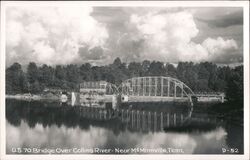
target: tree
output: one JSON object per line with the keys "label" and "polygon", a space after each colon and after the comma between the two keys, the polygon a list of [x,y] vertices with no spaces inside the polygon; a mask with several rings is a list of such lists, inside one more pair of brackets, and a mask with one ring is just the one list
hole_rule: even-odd
{"label": "tree", "polygon": [[113,65],[113,67],[117,67],[117,68],[121,66],[122,63],[119,57],[118,57],[114,60]]}
{"label": "tree", "polygon": [[88,81],[93,79],[92,76],[93,78],[92,73],[92,69],[90,64],[88,63],[84,63],[86,64],[82,64],[79,69],[80,77],[80,79],[84,81]]}
{"label": "tree", "polygon": [[153,61],[150,65],[148,71],[149,75],[154,76],[158,76],[167,74],[166,73],[166,69],[165,71],[164,64],[161,62],[157,62]]}
{"label": "tree", "polygon": [[20,64],[18,63],[14,63],[13,65],[8,68],[7,67],[6,74],[6,93],[11,94],[19,93],[28,91],[27,90],[27,81],[24,73]]}
{"label": "tree", "polygon": [[37,67],[36,63],[32,62],[30,62],[27,69],[27,74],[28,82],[32,84],[33,83],[36,81],[38,81],[39,75],[39,71]]}
{"label": "tree", "polygon": [[78,87],[78,85],[81,81],[80,77],[81,79],[79,68],[78,69],[77,65],[69,64],[71,65],[67,65],[66,70],[67,79],[66,79],[68,82],[69,87],[72,89],[77,89]]}
{"label": "tree", "polygon": [[52,66],[48,66],[45,64],[40,68],[39,69],[39,74],[40,72],[39,78],[39,82],[47,87],[49,86],[53,86],[54,84],[55,79],[55,75],[54,71],[55,72],[54,68],[50,67]]}
{"label": "tree", "polygon": [[233,102],[237,102],[243,104],[244,95],[243,91],[243,66],[239,66],[234,69],[230,77],[228,82],[227,83],[226,96],[229,101]]}
{"label": "tree", "polygon": [[176,73],[177,75],[176,71],[177,73],[176,69],[173,64],[166,63],[168,64],[165,65],[166,75],[171,77],[175,78],[177,77]]}
{"label": "tree", "polygon": [[130,77],[138,77],[140,74],[142,69],[141,68],[141,64],[137,62],[131,62],[130,64],[129,62],[128,68],[129,74],[130,72]]}
{"label": "tree", "polygon": [[[129,78],[129,73],[127,69],[126,64],[121,62],[120,58],[116,58],[113,63],[114,64],[109,65],[108,69],[107,67],[106,73],[109,76],[105,78],[108,80],[106,81],[113,83],[117,85],[121,84],[124,80]],[[109,73],[107,73],[107,72],[111,72]]]}
{"label": "tree", "polygon": [[55,72],[55,77],[60,80],[65,80],[66,78],[66,73],[64,69],[64,67],[63,69],[61,65],[56,65]]}
{"label": "tree", "polygon": [[150,61],[146,60],[145,59],[142,63],[142,76],[147,76],[148,75],[148,71],[150,66]]}
{"label": "tree", "polygon": [[40,93],[43,91],[44,87],[42,84],[41,86],[38,80],[37,80],[33,83],[32,83],[29,90],[30,92],[35,94]]}
{"label": "tree", "polygon": [[198,78],[204,80],[208,80],[209,78],[209,73],[205,66],[201,64],[199,64],[198,67]]}
{"label": "tree", "polygon": [[197,67],[191,62],[179,62],[177,68],[177,78],[179,79],[191,88],[191,89],[195,91],[200,90],[197,88],[198,78],[198,74]]}

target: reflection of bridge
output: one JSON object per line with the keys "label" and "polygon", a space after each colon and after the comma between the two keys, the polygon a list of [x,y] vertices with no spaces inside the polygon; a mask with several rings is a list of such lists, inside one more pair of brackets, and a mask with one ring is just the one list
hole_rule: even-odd
{"label": "reflection of bridge", "polygon": [[125,123],[130,130],[143,131],[151,131],[155,132],[157,131],[161,131],[166,127],[175,126],[179,126],[183,124],[191,115],[191,113],[171,112],[160,112],[154,111],[138,110],[134,110],[122,109],[118,111],[119,113],[119,117],[122,123]]}
{"label": "reflection of bridge", "polygon": [[[130,109],[125,108],[117,110],[109,110],[100,108],[80,107],[76,107],[77,111],[80,116],[89,119],[100,121],[107,121],[111,119],[115,118],[121,122],[126,125],[126,128],[132,131],[153,132],[164,131],[162,130],[169,131],[182,131],[181,129],[182,127],[184,132],[192,129],[197,130],[197,129],[208,130],[213,126],[214,127],[218,123],[222,122],[213,116],[209,116],[206,114],[192,114],[193,110],[173,110],[173,108],[170,110],[160,111],[152,110]],[[205,125],[207,127],[201,127]]]}

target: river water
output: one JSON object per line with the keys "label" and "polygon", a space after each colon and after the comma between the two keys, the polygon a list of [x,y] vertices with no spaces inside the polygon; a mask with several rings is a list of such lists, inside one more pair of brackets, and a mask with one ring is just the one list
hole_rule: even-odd
{"label": "river water", "polygon": [[160,103],[138,104],[124,104],[117,110],[109,109],[111,104],[103,104],[99,107],[91,107],[75,106],[58,102],[54,102],[10,100],[6,100],[6,154],[58,154],[120,154],[198,154],[243,154],[243,126],[228,122],[215,116],[197,110],[196,107],[192,108],[182,105]]}

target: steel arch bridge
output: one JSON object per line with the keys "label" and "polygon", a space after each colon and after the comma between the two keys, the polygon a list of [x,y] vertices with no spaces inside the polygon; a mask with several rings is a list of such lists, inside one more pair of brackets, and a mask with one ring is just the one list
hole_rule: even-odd
{"label": "steel arch bridge", "polygon": [[125,95],[135,97],[143,97],[148,98],[153,97],[164,98],[161,100],[167,99],[171,101],[172,100],[180,99],[181,100],[187,99],[191,101],[192,103],[191,97],[194,96],[194,92],[184,83],[177,79],[171,77],[155,76],[149,76],[147,77],[134,77],[130,79],[125,80],[118,88],[119,92],[123,95]]}

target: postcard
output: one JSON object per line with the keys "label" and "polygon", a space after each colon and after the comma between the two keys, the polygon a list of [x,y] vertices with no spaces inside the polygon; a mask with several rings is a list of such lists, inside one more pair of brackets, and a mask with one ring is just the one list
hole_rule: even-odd
{"label": "postcard", "polygon": [[69,160],[74,159],[109,159],[169,159],[226,160],[230,159],[249,160],[249,1],[243,1],[130,1],[3,1],[1,5],[1,100],[1,159],[6,160],[36,159],[40,160],[49,159]]}

